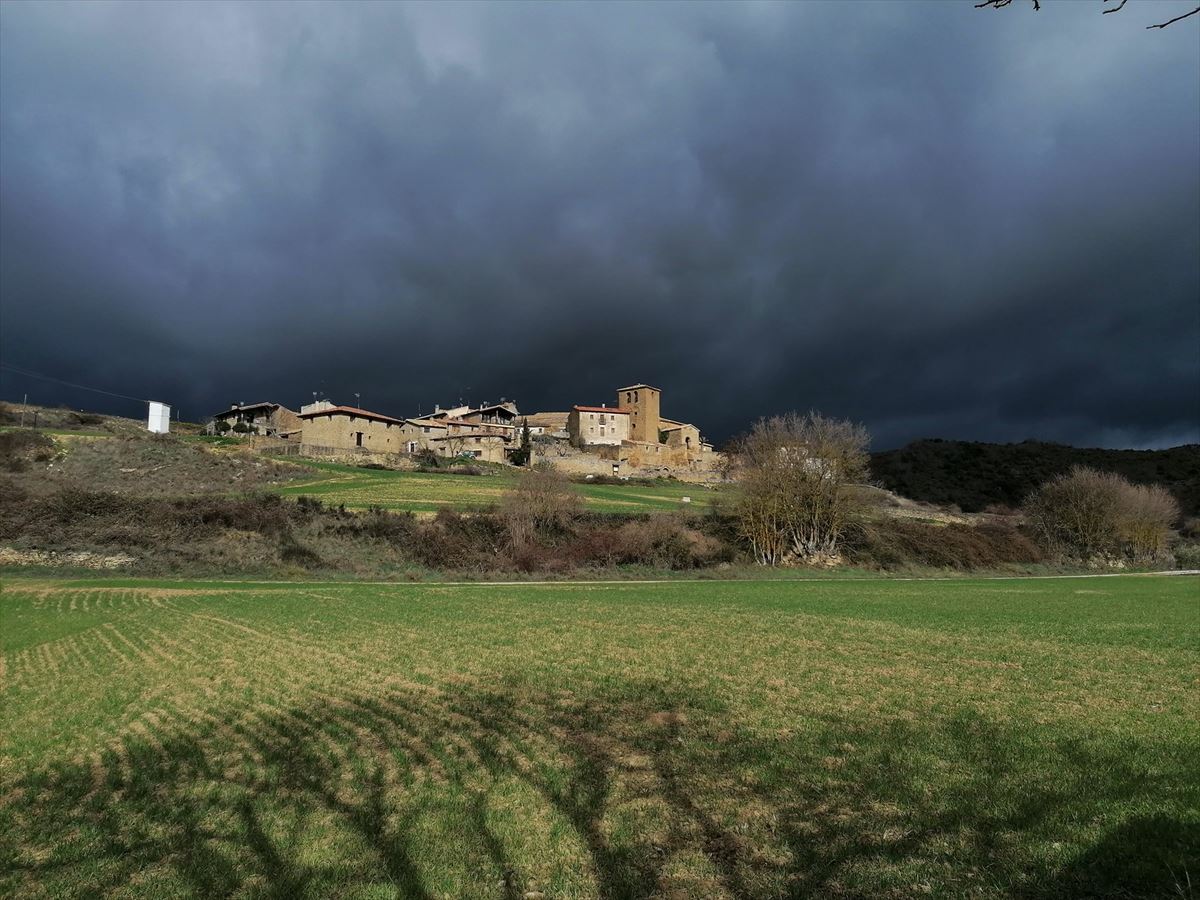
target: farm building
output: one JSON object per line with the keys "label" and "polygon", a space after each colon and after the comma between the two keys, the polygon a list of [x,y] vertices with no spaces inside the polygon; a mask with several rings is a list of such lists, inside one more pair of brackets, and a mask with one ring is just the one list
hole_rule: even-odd
{"label": "farm building", "polygon": [[297,413],[277,403],[262,402],[250,404],[234,404],[228,409],[214,415],[213,420],[214,429],[218,431],[233,430],[237,432],[270,436],[281,436],[295,431],[301,428],[301,421]]}
{"label": "farm building", "polygon": [[308,446],[335,449],[361,449],[387,453],[404,453],[403,421],[377,413],[353,407],[341,406],[328,406],[300,414],[298,418],[302,421],[302,443]]}

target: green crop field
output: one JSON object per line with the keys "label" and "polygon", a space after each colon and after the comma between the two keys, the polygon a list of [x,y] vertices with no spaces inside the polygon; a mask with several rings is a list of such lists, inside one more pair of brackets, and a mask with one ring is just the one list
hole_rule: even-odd
{"label": "green crop field", "polygon": [[505,585],[242,584],[8,579],[0,600],[4,721],[0,797],[0,895],[28,897],[915,897],[1193,896],[1200,879],[1200,584],[1195,577],[1124,577],[1054,580],[741,582]]}
{"label": "green crop field", "polygon": [[[349,508],[367,508],[373,506],[399,511],[434,512],[443,508],[470,509],[497,503],[515,486],[518,475],[516,471],[478,476],[366,469],[329,463],[305,462],[314,472],[314,478],[276,489],[285,496],[311,496],[333,505],[343,504]],[[700,485],[664,481],[652,486],[633,484],[622,485],[578,484],[573,486],[581,494],[586,509],[602,512],[656,512],[685,508],[702,509],[710,505],[714,490]],[[689,503],[682,502],[684,497],[690,497]]]}

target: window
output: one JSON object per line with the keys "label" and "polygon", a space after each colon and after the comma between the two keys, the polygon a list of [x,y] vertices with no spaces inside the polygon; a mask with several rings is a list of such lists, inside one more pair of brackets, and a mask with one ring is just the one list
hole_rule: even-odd
{"label": "window", "polygon": [[430,433],[432,427],[428,426],[423,426],[422,429],[424,433]]}
{"label": "window", "polygon": [[356,440],[356,447],[363,447],[363,432],[355,432]]}

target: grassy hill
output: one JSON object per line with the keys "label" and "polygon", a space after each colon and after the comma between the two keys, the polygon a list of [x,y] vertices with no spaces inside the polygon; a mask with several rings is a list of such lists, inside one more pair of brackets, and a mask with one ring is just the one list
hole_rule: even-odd
{"label": "grassy hill", "polygon": [[1019,506],[1025,497],[1044,481],[1077,465],[1119,473],[1135,483],[1159,483],[1175,494],[1186,516],[1200,515],[1200,445],[1186,445],[1165,450],[1138,451],[1083,448],[1033,441],[1005,444],[928,439],[914,442],[900,449],[872,454],[872,476],[882,487],[915,500],[957,506],[968,512],[980,511],[991,505]]}
{"label": "grassy hill", "polygon": [[[332,505],[343,505],[351,509],[379,508],[420,513],[434,512],[444,508],[465,510],[497,503],[515,486],[520,472],[515,469],[501,469],[499,473],[480,476],[372,469],[303,459],[297,463],[311,470],[314,477],[272,489],[286,496],[310,496]],[[709,506],[715,492],[702,486],[663,480],[654,484],[577,484],[573,487],[582,496],[585,509],[596,512],[658,512],[689,508],[695,510]],[[690,497],[689,504],[684,504],[683,497]]]}

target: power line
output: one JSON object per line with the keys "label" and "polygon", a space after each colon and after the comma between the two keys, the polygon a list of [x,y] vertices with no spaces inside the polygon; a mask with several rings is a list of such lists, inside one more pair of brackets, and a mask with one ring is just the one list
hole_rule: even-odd
{"label": "power line", "polygon": [[49,376],[6,363],[0,362],[0,368],[25,376],[52,382],[66,386],[105,395],[138,402],[148,403],[153,402],[144,398],[135,397],[75,383]]}

